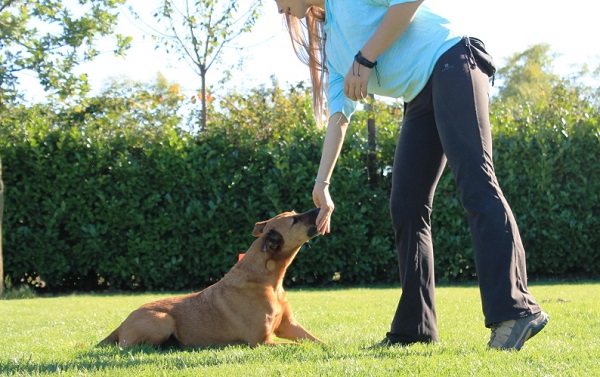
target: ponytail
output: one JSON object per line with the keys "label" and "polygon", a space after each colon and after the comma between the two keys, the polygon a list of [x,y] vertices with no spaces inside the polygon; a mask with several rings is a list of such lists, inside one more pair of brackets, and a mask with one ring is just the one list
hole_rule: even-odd
{"label": "ponytail", "polygon": [[285,16],[286,25],[291,39],[292,45],[296,54],[301,61],[308,65],[312,86],[312,104],[314,116],[318,127],[322,126],[327,115],[328,115],[324,105],[324,95],[326,87],[326,75],[327,71],[326,64],[324,22],[325,24],[325,10],[319,7],[313,6],[308,9],[304,23],[301,19],[288,15]]}

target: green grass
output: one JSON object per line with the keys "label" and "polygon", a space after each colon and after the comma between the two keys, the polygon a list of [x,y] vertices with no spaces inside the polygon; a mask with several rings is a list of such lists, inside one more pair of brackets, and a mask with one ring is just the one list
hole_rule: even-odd
{"label": "green grass", "polygon": [[170,295],[166,294],[109,295],[76,295],[0,301],[0,375],[125,376],[418,376],[598,376],[600,356],[600,283],[591,282],[578,284],[538,283],[529,287],[551,319],[545,330],[525,344],[520,352],[493,351],[485,349],[490,333],[483,325],[478,288],[472,285],[437,287],[437,300],[440,343],[381,349],[367,348],[382,339],[388,329],[400,292],[399,288],[378,288],[326,290],[288,290],[288,296],[297,318],[304,327],[327,343],[322,345],[305,342],[299,345],[247,347],[239,346],[200,349],[158,350],[145,346],[122,350],[117,347],[95,347],[96,343],[107,335],[134,309],[143,303]]}

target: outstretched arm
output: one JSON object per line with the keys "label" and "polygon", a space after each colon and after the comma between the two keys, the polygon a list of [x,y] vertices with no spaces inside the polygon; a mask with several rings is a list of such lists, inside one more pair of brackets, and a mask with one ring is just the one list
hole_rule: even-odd
{"label": "outstretched arm", "polygon": [[321,159],[316,181],[313,190],[313,200],[316,206],[320,208],[320,211],[316,221],[317,225],[317,231],[322,234],[329,233],[330,229],[330,218],[334,208],[334,204],[329,193],[329,182],[344,141],[348,121],[342,113],[335,113],[329,119],[326,132]]}

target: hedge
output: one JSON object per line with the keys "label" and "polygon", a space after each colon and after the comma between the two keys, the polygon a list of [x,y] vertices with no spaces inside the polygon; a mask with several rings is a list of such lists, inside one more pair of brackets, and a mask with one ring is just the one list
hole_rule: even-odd
{"label": "hedge", "polygon": [[[170,125],[144,127],[98,136],[93,118],[82,124],[64,124],[56,117],[30,110],[3,121],[0,148],[5,180],[4,249],[4,271],[14,282],[26,281],[46,291],[117,289],[172,290],[199,289],[217,281],[253,241],[253,224],[283,211],[313,209],[311,192],[318,165],[324,131],[315,129],[307,116],[295,126],[280,126],[266,132],[265,125],[241,126],[242,120],[225,115],[217,119],[212,131],[193,136]],[[493,115],[497,176],[518,221],[526,248],[529,277],[597,276],[600,271],[600,239],[598,219],[600,184],[598,164],[600,160],[600,131],[597,114],[585,118],[550,109],[531,117],[523,110],[522,119],[501,111]],[[287,274],[286,284],[304,286],[385,284],[398,282],[398,275],[388,203],[391,164],[398,131],[398,107],[377,107],[377,184],[370,183],[365,164],[370,151],[364,123],[366,114],[359,113],[351,126],[330,189],[336,205],[331,234],[314,240],[304,247]],[[460,204],[451,175],[446,170],[437,189],[433,217],[437,280],[447,282],[468,281],[477,279],[465,213]],[[309,105],[302,101],[296,110],[310,114]],[[273,116],[272,123],[287,115]]]}

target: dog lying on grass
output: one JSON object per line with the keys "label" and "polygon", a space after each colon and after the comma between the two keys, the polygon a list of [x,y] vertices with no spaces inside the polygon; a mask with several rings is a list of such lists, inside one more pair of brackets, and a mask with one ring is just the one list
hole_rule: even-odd
{"label": "dog lying on grass", "polygon": [[199,292],[179,297],[168,298],[148,303],[133,311],[118,328],[99,344],[117,344],[122,348],[142,344],[150,344],[156,346],[175,344],[192,347],[213,346],[241,343],[252,345],[265,344],[275,344],[275,336],[294,342],[301,339],[322,342],[306,330],[296,321],[282,285],[286,271],[303,244],[317,235],[315,224],[319,209],[300,214],[289,212],[280,214],[269,220],[256,223],[252,234],[257,237],[244,256],[220,281]]}

